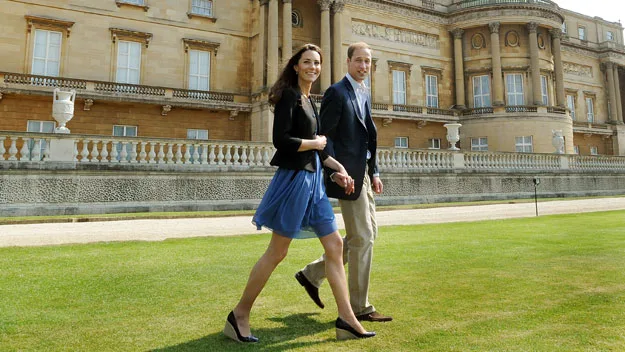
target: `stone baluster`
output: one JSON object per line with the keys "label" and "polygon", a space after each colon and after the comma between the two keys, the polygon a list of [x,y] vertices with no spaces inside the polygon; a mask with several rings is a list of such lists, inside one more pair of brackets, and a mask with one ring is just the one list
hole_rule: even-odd
{"label": "stone baluster", "polygon": [[121,144],[120,161],[121,163],[125,163],[129,162],[128,158],[128,154],[127,147],[128,142],[122,141]]}
{"label": "stone baluster", "polygon": [[73,160],[74,162],[78,162],[78,154],[79,156],[78,149],[78,139],[77,139],[75,140],[74,141]]}
{"label": "stone baluster", "polygon": [[240,156],[239,154],[239,150],[240,146],[237,145],[233,145],[233,165],[241,165],[241,163],[239,160]]}
{"label": "stone baluster", "polygon": [[145,150],[147,142],[143,141],[141,141],[139,156],[139,163],[147,163],[148,161],[147,159],[146,161],[147,154]]}
{"label": "stone baluster", "polygon": [[[191,151],[190,153],[191,148],[191,144],[185,144],[184,160],[183,163],[186,164],[192,164],[193,162],[193,160],[191,160]],[[181,146],[182,148],[182,145]]]}
{"label": "stone baluster", "polygon": [[6,152],[5,146],[4,144],[6,137],[2,136],[0,136],[0,161],[4,161],[5,160],[5,156],[4,155]]}
{"label": "stone baluster", "polygon": [[40,153],[41,149],[41,140],[39,139],[35,139],[34,141],[34,145],[31,153],[32,157],[31,160],[33,161],[37,161],[37,162],[41,161],[41,157]]}
{"label": "stone baluster", "polygon": [[19,160],[22,161],[26,161],[30,160],[29,144],[30,140],[31,139],[22,137],[22,146],[20,150],[20,156]]}
{"label": "stone baluster", "polygon": [[111,163],[115,163],[120,162],[120,157],[118,153],[118,148],[119,144],[113,139],[112,141],[111,139],[111,156],[110,161]]}
{"label": "stone baluster", "polygon": [[231,148],[233,147],[230,145],[225,145],[224,147],[226,152],[225,153],[225,159],[224,163],[227,165],[231,165],[233,164],[232,159]]}
{"label": "stone baluster", "polygon": [[130,163],[137,163],[137,155],[138,155],[137,151],[138,143],[136,142],[132,141],[128,143],[131,147],[130,154]]}
{"label": "stone baluster", "polygon": [[199,163],[202,164],[206,164],[207,162],[207,156],[208,148],[206,144],[203,143],[198,146],[202,149],[201,150],[199,157]]}
{"label": "stone baluster", "polygon": [[330,64],[331,52],[330,20],[330,6],[333,0],[318,0],[317,2],[320,7],[321,13],[321,36],[320,41],[322,51],[327,59],[322,64],[321,76],[320,78],[321,92],[325,91],[331,84],[331,68]]}
{"label": "stone baluster", "polygon": [[105,140],[100,140],[102,147],[100,155],[100,162],[107,163],[109,162],[108,157],[108,142]]}
{"label": "stone baluster", "polygon": [[99,141],[97,140],[93,140],[92,143],[92,148],[90,156],[90,162],[99,162],[98,158],[99,154],[98,145]]}
{"label": "stone baluster", "polygon": [[156,151],[155,153],[156,143],[154,142],[150,142],[150,150],[148,154],[148,163],[156,163]]}
{"label": "stone baluster", "polygon": [[217,165],[225,165],[224,159],[223,148],[225,148],[225,146],[219,145],[217,146],[218,150],[217,161]]}
{"label": "stone baluster", "polygon": [[182,156],[183,158],[182,149],[183,144],[181,143],[175,143],[176,150],[175,157],[175,161],[174,159],[175,164],[178,164],[183,163]]}
{"label": "stone baluster", "polygon": [[201,164],[200,157],[200,153],[199,148],[202,146],[199,144],[195,144],[193,150],[192,159],[194,164]]}
{"label": "stone baluster", "polygon": [[215,156],[216,158],[215,151],[215,145],[211,143],[210,148],[208,160],[208,164],[210,165],[214,165],[215,163]]}
{"label": "stone baluster", "polygon": [[240,165],[249,166],[248,160],[247,159],[248,157],[247,152],[247,148],[248,150],[249,146],[241,146],[241,157],[240,155],[241,160],[239,164]]}
{"label": "stone baluster", "polygon": [[156,163],[165,163],[165,162],[164,143],[157,142],[159,143],[155,144],[157,145],[158,150],[156,158]]}
{"label": "stone baluster", "polygon": [[174,159],[173,149],[173,145],[170,143],[166,143],[164,144],[165,150],[166,164],[170,164],[174,163],[173,157]]}
{"label": "stone baluster", "polygon": [[89,150],[88,146],[89,142],[87,139],[82,139],[82,146],[80,154],[81,157],[80,162],[82,163],[86,163],[90,162],[89,158]]}
{"label": "stone baluster", "polygon": [[255,149],[256,154],[255,155],[255,165],[258,166],[262,166],[263,163],[262,158],[261,151],[261,147],[258,147],[258,145]]}
{"label": "stone baluster", "polygon": [[269,147],[263,147],[263,166],[270,166],[270,162]]}

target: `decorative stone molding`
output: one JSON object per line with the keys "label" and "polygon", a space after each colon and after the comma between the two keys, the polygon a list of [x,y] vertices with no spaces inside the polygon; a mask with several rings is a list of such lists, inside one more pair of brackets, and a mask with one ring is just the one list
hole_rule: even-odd
{"label": "decorative stone molding", "polygon": [[153,36],[152,33],[142,32],[123,29],[117,28],[109,28],[111,35],[113,43],[116,43],[117,40],[127,40],[136,41],[140,42],[144,44],[147,49]]}
{"label": "decorative stone molding", "polygon": [[519,45],[519,36],[517,32],[513,30],[511,30],[506,33],[505,38],[505,45],[511,47],[518,47]]}
{"label": "decorative stone molding", "polygon": [[439,49],[440,45],[439,37],[437,35],[409,30],[385,26],[378,24],[355,20],[352,20],[352,33],[359,36],[377,39],[404,44],[409,44],[415,46],[435,49]]}
{"label": "decorative stone molding", "polygon": [[582,65],[570,62],[563,62],[563,72],[566,74],[576,75],[577,76],[591,78],[593,77],[592,68],[591,66]]}
{"label": "decorative stone molding", "polygon": [[115,2],[118,7],[121,7],[122,5],[127,6],[137,7],[142,8],[147,12],[149,8],[145,0],[143,5],[139,5],[137,4],[131,3],[121,0],[116,0]]}
{"label": "decorative stone molding", "polygon": [[553,39],[562,39],[563,37],[563,33],[561,29],[559,28],[553,28],[548,31]]}
{"label": "decorative stone molding", "polygon": [[545,49],[545,41],[544,37],[542,33],[539,33],[537,36],[537,42],[539,49]]}
{"label": "decorative stone molding", "polygon": [[26,15],[25,18],[27,22],[27,30],[30,34],[33,26],[37,27],[41,27],[49,29],[55,29],[59,31],[65,32],[67,37],[69,38],[72,27],[75,22],[70,21],[66,21],[55,19],[43,17]]}
{"label": "decorative stone molding", "polygon": [[422,129],[424,127],[428,124],[428,121],[424,120],[420,120],[416,122],[416,125],[418,129]]}
{"label": "decorative stone molding", "polygon": [[462,39],[463,33],[464,35],[464,30],[460,28],[457,28],[451,31],[451,32],[455,40],[456,39]]}
{"label": "decorative stone molding", "polygon": [[172,106],[170,105],[163,105],[162,108],[161,115],[163,116],[167,116],[168,112],[170,112],[172,108]]}
{"label": "decorative stone molding", "polygon": [[527,23],[526,27],[530,33],[534,33],[537,32],[538,24],[535,22],[531,22]]}
{"label": "decorative stone molding", "polygon": [[184,48],[186,54],[189,49],[196,49],[208,51],[214,51],[214,54],[217,55],[218,47],[219,49],[221,43],[204,40],[195,39],[187,38],[183,38]]}
{"label": "decorative stone molding", "polygon": [[529,21],[531,20],[547,27],[553,28],[560,27],[565,18],[558,13],[542,9],[531,8],[524,6],[509,5],[504,8],[496,8],[494,6],[489,9],[481,8],[477,8],[452,15],[449,19],[449,25],[469,23],[478,23],[486,25],[485,21],[494,20],[505,23],[518,21],[519,17],[525,18]]}
{"label": "decorative stone molding", "polygon": [[422,20],[442,24],[448,24],[448,20],[443,15],[432,13],[419,6],[409,4],[405,2],[393,2],[382,0],[349,0],[349,5],[361,6],[374,13],[382,11],[402,16],[406,16],[413,20]]}
{"label": "decorative stone molding", "polygon": [[345,5],[345,0],[335,0],[335,1],[332,6],[332,12],[333,14],[342,13],[343,10]]}
{"label": "decorative stone molding", "polygon": [[383,118],[382,121],[382,125],[385,127],[389,126],[392,123],[393,119],[391,118]]}
{"label": "decorative stone molding", "polygon": [[323,11],[329,11],[332,0],[318,0],[317,2],[322,12]]}
{"label": "decorative stone molding", "polygon": [[389,71],[396,70],[404,70],[409,72],[412,66],[412,64],[408,63],[393,61],[389,60],[387,61],[388,65]]}
{"label": "decorative stone molding", "polygon": [[491,22],[488,24],[490,33],[499,33],[500,26],[500,22]]}
{"label": "decorative stone molding", "polygon": [[481,49],[486,47],[486,41],[484,36],[481,33],[477,33],[473,35],[471,39],[471,44],[474,49]]}
{"label": "decorative stone molding", "polygon": [[85,99],[84,101],[84,105],[83,110],[86,111],[90,111],[91,107],[94,103],[94,100],[92,99]]}
{"label": "decorative stone molding", "polygon": [[238,110],[230,110],[229,116],[229,120],[236,120],[234,119],[238,116],[239,112]]}
{"label": "decorative stone molding", "polygon": [[267,5],[269,0],[259,0],[260,6],[262,6]]}

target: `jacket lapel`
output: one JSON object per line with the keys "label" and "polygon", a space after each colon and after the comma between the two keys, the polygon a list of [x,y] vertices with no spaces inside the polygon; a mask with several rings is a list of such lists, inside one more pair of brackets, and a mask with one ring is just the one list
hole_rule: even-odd
{"label": "jacket lapel", "polygon": [[346,76],[343,80],[348,93],[349,98],[356,115],[358,118],[360,124],[366,129],[366,125],[363,117],[358,106],[358,102],[353,88],[351,83],[347,77]]}

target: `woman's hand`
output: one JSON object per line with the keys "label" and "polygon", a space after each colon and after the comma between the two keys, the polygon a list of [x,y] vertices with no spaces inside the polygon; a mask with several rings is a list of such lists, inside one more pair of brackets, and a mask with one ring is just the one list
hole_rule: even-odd
{"label": "woman's hand", "polygon": [[348,195],[354,193],[355,189],[355,183],[352,177],[348,175],[346,171],[343,169],[344,170],[340,171],[334,173],[333,178],[334,182],[338,184],[341,187],[345,189],[345,194]]}
{"label": "woman's hand", "polygon": [[324,136],[316,135],[314,140],[316,143],[317,144],[315,149],[319,150],[323,150],[325,147],[327,143],[327,138]]}

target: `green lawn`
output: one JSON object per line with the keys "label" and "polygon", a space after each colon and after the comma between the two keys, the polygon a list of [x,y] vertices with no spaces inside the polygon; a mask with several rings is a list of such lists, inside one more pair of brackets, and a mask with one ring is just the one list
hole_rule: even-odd
{"label": "green lawn", "polygon": [[382,228],[376,245],[370,299],[382,313],[395,316],[392,323],[365,323],[366,328],[378,331],[378,337],[364,341],[336,342],[333,327],[336,312],[327,283],[320,290],[327,309],[319,311],[293,277],[294,273],[322,252],[317,240],[294,241],[287,259],[279,266],[258,301],[252,316],[252,331],[262,339],[259,345],[245,346],[226,339],[221,334],[226,315],[238,299],[251,267],[265,248],[269,237],[265,235],[213,238],[178,239],[161,242],[134,242],[18,248],[0,248],[0,351],[287,351],[625,351],[625,211],[616,211],[507,220]]}

